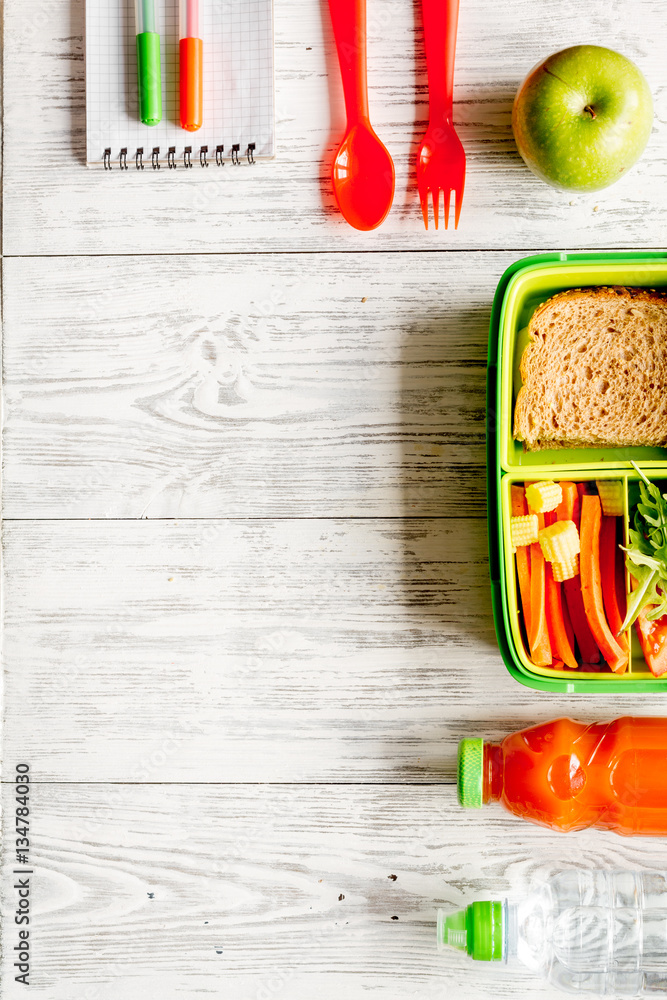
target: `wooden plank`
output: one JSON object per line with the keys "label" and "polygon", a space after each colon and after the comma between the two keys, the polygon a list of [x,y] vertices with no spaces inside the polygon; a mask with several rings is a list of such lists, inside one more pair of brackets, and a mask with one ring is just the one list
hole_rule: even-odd
{"label": "wooden plank", "polygon": [[414,159],[427,119],[427,92],[420,24],[414,25],[418,5],[388,0],[369,11],[369,76],[372,119],[396,161],[397,187],[393,210],[383,227],[371,235],[354,232],[337,216],[330,187],[329,167],[343,130],[341,89],[326,5],[308,0],[284,0],[276,5],[277,161],[252,167],[185,171],[99,172],[84,167],[85,117],[82,2],[55,3],[44,0],[26,14],[23,0],[6,0],[5,35],[13,40],[5,60],[4,186],[5,190],[4,243],[7,254],[223,252],[284,249],[494,248],[662,246],[667,219],[665,122],[657,116],[654,135],[640,164],[628,176],[604,192],[582,195],[557,192],[531,175],[517,153],[511,130],[511,106],[518,84],[537,61],[549,53],[585,39],[607,42],[637,61],[647,77],[658,104],[666,85],[664,5],[660,0],[628,0],[619,19],[604,0],[565,0],[547,10],[525,1],[506,6],[471,0],[461,8],[457,54],[455,119],[468,156],[468,173],[463,213],[459,232],[423,232],[414,180]]}
{"label": "wooden plank", "polygon": [[[620,838],[610,833],[553,834],[507,815],[498,806],[470,814],[458,808],[452,786],[384,788],[361,786],[52,785],[35,782],[31,795],[33,908],[31,994],[55,1000],[123,1000],[131,996],[157,1000],[224,993],[235,1000],[310,999],[314,991],[325,1000],[341,997],[362,1000],[372,989],[390,996],[441,1000],[462,995],[477,1000],[531,995],[552,1000],[561,995],[527,972],[479,965],[460,953],[437,953],[434,924],[438,906],[455,909],[477,898],[520,898],[536,879],[560,867],[660,868],[662,861],[651,838]],[[22,998],[23,985],[13,982],[12,959],[18,928],[6,919],[3,938],[3,998]],[[15,876],[6,871],[3,888],[5,913],[16,908]],[[6,814],[14,809],[7,784],[3,786]],[[6,834],[7,853],[14,854],[13,834]]]}
{"label": "wooden plank", "polygon": [[514,254],[365,254],[348,255],[315,254],[106,258],[5,260],[5,349],[4,512],[7,517],[148,517],[175,516],[434,515],[484,511],[485,367],[490,309],[496,284]]}
{"label": "wooden plank", "polygon": [[28,759],[41,779],[71,781],[405,781],[453,780],[457,740],[466,735],[497,737],[531,723],[574,712],[592,720],[656,712],[656,703],[637,696],[608,695],[574,705],[568,695],[537,695],[508,676],[495,645],[486,572],[486,530],[480,519],[202,521],[65,521],[7,522],[5,527],[4,640],[6,702],[5,743],[7,760]]}

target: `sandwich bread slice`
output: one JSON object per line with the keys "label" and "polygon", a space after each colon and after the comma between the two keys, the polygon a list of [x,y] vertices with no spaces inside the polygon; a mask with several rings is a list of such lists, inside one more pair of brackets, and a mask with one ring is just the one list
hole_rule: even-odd
{"label": "sandwich bread slice", "polygon": [[514,416],[514,438],[524,442],[526,450],[596,446],[667,446],[667,293],[641,288],[601,287],[585,289],[572,289],[553,296],[536,310],[529,323],[529,341],[520,363],[522,386],[517,395]]}

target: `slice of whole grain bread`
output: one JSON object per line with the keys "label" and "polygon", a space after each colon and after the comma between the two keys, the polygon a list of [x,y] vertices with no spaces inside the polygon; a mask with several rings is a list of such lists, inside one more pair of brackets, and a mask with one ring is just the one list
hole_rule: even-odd
{"label": "slice of whole grain bread", "polygon": [[515,403],[514,435],[529,451],[562,447],[667,445],[667,293],[641,288],[599,287],[569,290],[554,296],[538,308],[529,322],[529,343],[523,352],[520,368],[522,384]]}

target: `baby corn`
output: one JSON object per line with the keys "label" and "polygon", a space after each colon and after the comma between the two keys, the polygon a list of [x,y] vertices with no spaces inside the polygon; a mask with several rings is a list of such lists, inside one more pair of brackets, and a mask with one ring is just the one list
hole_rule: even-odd
{"label": "baby corn", "polygon": [[538,514],[548,512],[556,509],[562,501],[562,489],[560,485],[552,481],[544,481],[531,484],[526,489],[526,499],[530,510]]}
{"label": "baby corn", "polygon": [[623,483],[618,480],[603,480],[595,482],[597,487],[604,515],[609,516],[623,516],[624,512],[624,494]]}
{"label": "baby corn", "polygon": [[557,521],[549,526],[542,529],[538,534],[538,538],[545,560],[554,563],[565,564],[580,552],[580,540],[577,528],[573,521]]}
{"label": "baby corn", "polygon": [[575,554],[564,562],[555,562],[551,563],[554,581],[559,582],[563,582],[578,576],[580,572],[579,563],[579,555]]}
{"label": "baby corn", "polygon": [[513,552],[516,552],[518,547],[529,545],[538,542],[538,534],[539,526],[537,514],[530,515],[512,516],[510,522],[510,533]]}

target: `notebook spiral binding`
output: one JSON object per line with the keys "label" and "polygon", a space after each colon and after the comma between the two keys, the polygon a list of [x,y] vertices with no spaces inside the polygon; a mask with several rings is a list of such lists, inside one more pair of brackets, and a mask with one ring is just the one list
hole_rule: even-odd
{"label": "notebook spiral binding", "polygon": [[[233,144],[226,159],[224,155],[225,148],[222,144],[215,146],[215,166],[224,167],[228,159],[235,166],[241,165],[242,157],[246,159],[249,165],[254,165],[256,161],[254,155],[256,148],[255,142],[249,144],[241,155],[241,144]],[[123,171],[128,171],[128,155],[133,158],[137,170],[144,170],[144,148],[139,146],[133,154],[128,154],[128,147],[123,147],[118,153],[118,167]],[[162,165],[160,159],[162,149],[158,146],[150,149],[150,165],[153,170],[160,170]],[[188,169],[193,168],[193,158],[197,155],[191,146],[184,147],[182,167]],[[169,170],[174,170],[178,168],[179,164],[176,159],[176,147],[172,146],[167,148],[166,161]],[[202,168],[206,168],[214,161],[208,159],[209,153],[209,146],[201,146],[199,150],[199,163]],[[112,149],[108,147],[103,150],[103,163],[105,171],[113,169],[112,156]]]}

